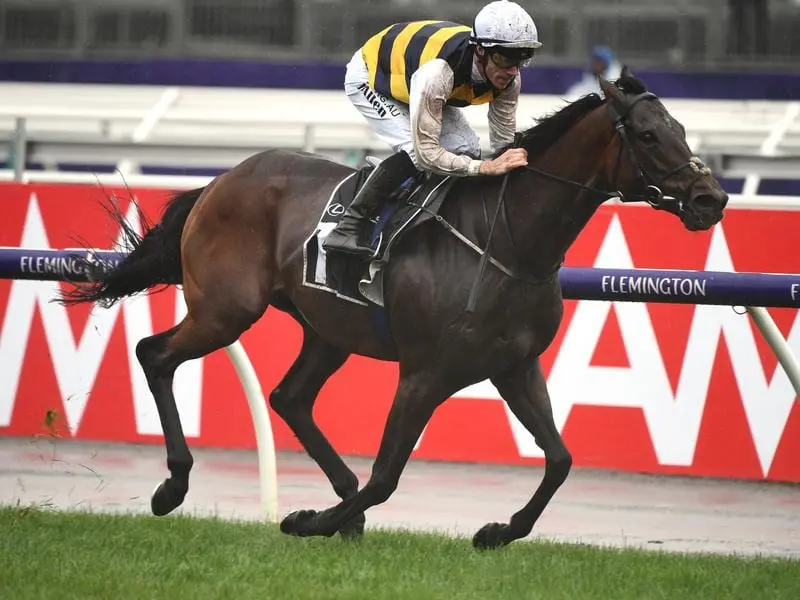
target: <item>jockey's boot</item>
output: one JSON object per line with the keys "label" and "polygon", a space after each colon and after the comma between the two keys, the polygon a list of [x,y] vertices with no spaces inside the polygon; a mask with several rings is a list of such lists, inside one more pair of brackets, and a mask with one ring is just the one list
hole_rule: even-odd
{"label": "jockey's boot", "polygon": [[384,202],[409,178],[417,174],[417,170],[413,162],[405,151],[399,151],[377,165],[357,194],[337,225],[323,241],[323,246],[326,251],[331,251],[359,255],[369,260],[375,253],[369,244],[370,222],[379,212]]}

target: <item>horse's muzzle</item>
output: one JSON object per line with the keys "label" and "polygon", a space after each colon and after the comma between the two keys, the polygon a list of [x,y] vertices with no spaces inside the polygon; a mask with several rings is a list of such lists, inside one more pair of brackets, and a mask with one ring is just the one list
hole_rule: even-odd
{"label": "horse's muzzle", "polygon": [[711,188],[695,195],[691,200],[685,203],[681,215],[681,219],[687,229],[691,231],[705,230],[709,229],[717,223],[721,221],[724,209],[728,201],[728,194],[721,189]]}

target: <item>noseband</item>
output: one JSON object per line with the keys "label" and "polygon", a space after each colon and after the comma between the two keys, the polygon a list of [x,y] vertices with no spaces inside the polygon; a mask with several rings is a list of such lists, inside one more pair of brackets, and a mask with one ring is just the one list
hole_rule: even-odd
{"label": "noseband", "polygon": [[635,175],[645,192],[625,195],[618,189],[612,192],[601,190],[567,179],[552,174],[530,166],[524,168],[552,179],[566,183],[609,198],[616,198],[622,202],[646,202],[656,209],[666,210],[679,216],[684,212],[685,206],[684,200],[669,196],[665,196],[661,188],[666,180],[686,168],[693,169],[695,176],[686,193],[687,198],[696,184],[703,176],[711,175],[711,171],[698,156],[691,156],[688,161],[674,168],[659,180],[655,180],[642,166],[635,153],[632,144],[628,138],[626,129],[629,125],[626,120],[634,106],[640,101],[658,99],[656,95],[650,92],[642,92],[626,102],[622,113],[618,112],[610,101],[606,103],[616,131],[620,137],[620,144],[614,169],[613,187],[617,188],[623,148],[627,150],[629,158],[635,170]]}

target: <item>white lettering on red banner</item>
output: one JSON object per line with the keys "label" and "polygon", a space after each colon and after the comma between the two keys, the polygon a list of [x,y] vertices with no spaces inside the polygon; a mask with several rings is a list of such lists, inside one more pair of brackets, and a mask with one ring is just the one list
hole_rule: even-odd
{"label": "white lettering on red banner", "polygon": [[[135,345],[140,339],[153,333],[152,320],[146,297],[135,297],[107,309],[93,310],[79,340],[74,339],[65,307],[50,301],[59,293],[59,283],[52,282],[15,281],[12,286],[0,337],[0,362],[3,366],[3,376],[0,380],[0,427],[9,427],[34,314],[37,308],[41,315],[68,426],[73,433],[79,430],[89,395],[97,376],[114,326],[121,311],[124,315],[126,338],[137,429],[140,434],[161,434],[160,421],[145,378],[135,355]],[[175,395],[186,436],[200,436],[201,382],[202,360],[182,364],[175,376]],[[51,248],[36,196],[31,194],[21,245],[27,248]],[[126,216],[134,228],[139,229],[138,215],[134,209]],[[185,313],[185,306],[179,293],[179,318]]]}
{"label": "white lettering on red banner", "polygon": [[[543,358],[557,426],[563,431],[578,466],[800,481],[795,459],[800,413],[794,414],[795,393],[789,381],[746,316],[724,306],[695,306],[625,302],[569,301],[559,335]],[[43,406],[61,405],[72,437],[116,441],[147,441],[162,435],[155,405],[134,352],[139,340],[180,320],[186,310],[180,291],[151,298],[140,295],[110,309],[95,308],[86,321],[86,306],[66,309],[50,301],[60,289],[56,282],[0,282],[0,435],[39,435]],[[566,264],[607,268],[700,269],[727,271],[800,272],[800,243],[795,234],[800,214],[771,211],[732,211],[710,232],[688,233],[675,221],[647,208],[603,207],[576,241]],[[463,390],[436,413],[416,445],[415,456],[428,459],[520,463],[541,460],[541,451],[487,381]],[[64,247],[74,235],[93,237],[96,244],[120,234],[106,233],[107,217],[96,207],[97,187],[1,184],[6,209],[0,244],[35,248]],[[395,390],[396,365],[354,357],[323,388],[314,413],[332,445],[346,454],[374,455]],[[251,449],[255,442],[245,398],[224,353],[181,365],[173,386],[185,433],[196,444]],[[271,310],[242,337],[266,394],[275,386],[296,357],[303,336],[291,318]],[[619,293],[656,292],[666,295],[704,295],[703,282],[666,276],[661,278],[607,278],[606,290]],[[773,308],[772,313],[796,354],[800,351],[798,311]],[[298,441],[279,417],[272,415],[277,448],[299,449]],[[134,190],[152,220],[166,198],[165,191]],[[44,263],[24,266],[43,271],[71,267]],[[765,230],[772,234],[754,242],[751,232]],[[128,218],[138,228],[137,212],[128,209]],[[800,295],[800,286],[791,287],[793,297]],[[110,420],[121,425],[107,430]]]}
{"label": "white lettering on red banner", "polygon": [[[762,470],[765,475],[769,469],[795,399],[794,389],[784,371],[779,367],[768,384],[761,366],[748,316],[737,314],[731,307],[700,305],[695,308],[677,390],[673,394],[647,307],[644,303],[579,301],[547,381],[556,425],[561,431],[574,405],[589,405],[642,408],[660,465],[688,466],[692,464],[701,420],[719,342],[727,346]],[[590,361],[612,306],[616,312],[630,364],[630,368],[590,366]],[[600,268],[634,268],[633,262],[617,216],[612,219],[594,266]],[[705,270],[734,271],[723,228],[720,224],[714,231]],[[522,456],[542,457],[543,453],[515,416],[507,409],[507,414],[517,447]],[[499,393],[488,381],[459,392],[462,397],[500,398]],[[800,352],[800,327],[796,318],[787,342],[795,353]]]}

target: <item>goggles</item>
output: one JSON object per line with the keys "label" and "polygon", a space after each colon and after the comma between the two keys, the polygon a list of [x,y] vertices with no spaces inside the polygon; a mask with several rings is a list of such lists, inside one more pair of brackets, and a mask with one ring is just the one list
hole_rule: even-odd
{"label": "goggles", "polygon": [[489,57],[496,66],[505,69],[515,67],[524,67],[529,65],[533,58],[535,51],[531,48],[488,48],[487,53]]}

